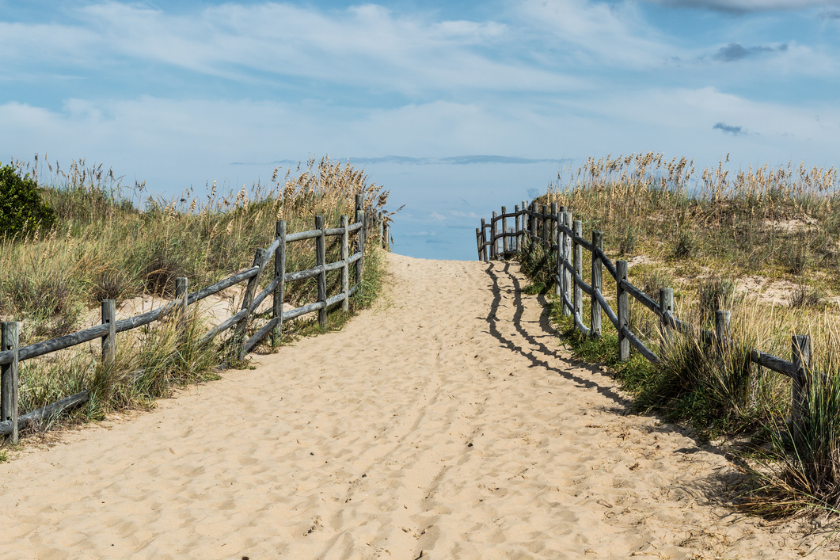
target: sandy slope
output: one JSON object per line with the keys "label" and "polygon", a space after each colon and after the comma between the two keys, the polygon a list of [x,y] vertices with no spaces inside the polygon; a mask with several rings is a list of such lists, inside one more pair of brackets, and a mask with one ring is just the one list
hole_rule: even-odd
{"label": "sandy slope", "polygon": [[[797,558],[820,538],[803,539],[790,529],[742,519],[709,502],[728,467],[725,458],[653,419],[626,415],[625,402],[610,379],[595,370],[569,361],[541,314],[540,299],[519,293],[524,282],[512,265],[419,260],[390,255],[391,293],[340,332],[306,340],[259,360],[257,370],[228,372],[222,379],[162,402],[156,411],[62,436],[67,443],[0,465],[0,551],[4,560],[14,558],[366,558]],[[830,543],[811,557],[838,558]]]}

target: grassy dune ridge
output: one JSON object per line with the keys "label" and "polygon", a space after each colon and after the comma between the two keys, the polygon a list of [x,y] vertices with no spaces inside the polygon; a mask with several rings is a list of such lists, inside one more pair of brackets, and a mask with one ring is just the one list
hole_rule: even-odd
{"label": "grassy dune ridge", "polygon": [[[750,347],[791,360],[791,334],[811,335],[815,370],[826,374],[806,388],[807,401],[801,426],[790,426],[791,380],[753,364],[742,347],[721,350],[677,333],[669,346],[661,340],[657,318],[631,298],[631,329],[664,360],[657,367],[633,352],[630,362],[617,362],[617,335],[609,321],[604,320],[604,335],[600,340],[585,339],[562,314],[559,301],[552,301],[552,314],[580,358],[605,363],[634,395],[638,411],[662,413],[668,420],[691,423],[703,439],[738,436],[745,477],[733,496],[738,507],[767,517],[840,510],[840,336],[838,331],[840,280],[836,273],[840,260],[840,193],[836,170],[786,166],[773,169],[767,166],[734,173],[724,170],[724,162],[699,174],[686,158],[668,160],[660,154],[648,153],[589,161],[579,169],[559,174],[539,203],[567,206],[583,224],[585,237],[593,229],[604,230],[605,250],[612,258],[630,261],[630,281],[658,301],[659,287],[675,288],[675,315],[693,324],[712,329],[715,309],[731,309],[733,338]],[[532,243],[520,258],[535,291],[548,291],[554,258]],[[604,292],[615,301],[615,282],[605,273]],[[589,265],[584,265],[584,281],[590,281]],[[588,304],[584,306],[584,323],[589,324]]]}
{"label": "grassy dune ridge", "polygon": [[[355,194],[363,193],[367,208],[384,213],[389,193],[368,181],[363,171],[323,158],[280,174],[279,167],[268,183],[221,191],[214,182],[203,195],[190,189],[174,200],[151,197],[143,183],[126,188],[112,171],[77,160],[66,170],[54,163],[37,160],[33,164],[15,163],[21,175],[28,173],[39,182],[42,198],[55,210],[57,219],[53,229],[28,231],[0,240],[0,313],[8,320],[22,321],[21,345],[66,334],[88,326],[102,299],[117,299],[117,303],[141,296],[173,297],[175,277],[187,276],[192,292],[251,265],[256,247],[266,247],[273,241],[276,220],[285,219],[289,232],[313,229],[315,215],[324,215],[327,227],[338,227],[341,214],[354,220]],[[199,339],[209,328],[206,318],[192,313],[185,329],[167,320],[120,335],[117,360],[112,364],[101,364],[95,344],[76,347],[21,363],[20,414],[85,389],[93,390],[87,405],[71,414],[74,421],[100,418],[110,410],[150,404],[154,398],[167,395],[175,385],[214,378],[217,365],[235,362],[229,338],[212,345],[199,345]],[[370,243],[360,292],[351,304],[351,314],[361,306],[368,305],[378,289],[382,266],[377,249]],[[315,262],[314,239],[289,244],[287,251],[287,272],[311,268]],[[288,284],[284,300],[292,305],[314,301],[317,295],[316,279]],[[339,260],[339,237],[327,238],[327,261]],[[328,294],[336,293],[340,280],[339,270],[328,273]],[[328,329],[337,328],[349,314],[331,312]],[[301,322],[295,327],[309,334],[320,329]],[[262,276],[264,286],[271,282],[271,274]],[[351,283],[356,282],[355,269],[351,267]]]}

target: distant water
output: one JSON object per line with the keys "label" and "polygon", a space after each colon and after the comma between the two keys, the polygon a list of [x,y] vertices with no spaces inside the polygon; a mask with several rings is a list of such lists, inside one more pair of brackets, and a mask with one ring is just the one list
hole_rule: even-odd
{"label": "distant water", "polygon": [[391,190],[390,207],[395,208],[405,204],[405,208],[396,216],[393,231],[394,244],[392,250],[400,254],[422,258],[461,260],[473,260],[477,258],[475,229],[480,226],[481,217],[487,219],[504,204],[512,212],[515,205],[546,192],[550,182],[555,179],[561,165],[557,162],[518,163],[412,164],[384,162],[363,163],[371,180]]}

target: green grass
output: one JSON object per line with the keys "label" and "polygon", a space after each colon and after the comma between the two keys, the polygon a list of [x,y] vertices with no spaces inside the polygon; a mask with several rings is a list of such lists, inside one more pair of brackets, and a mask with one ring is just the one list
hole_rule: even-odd
{"label": "green grass", "polygon": [[[338,227],[340,215],[348,215],[353,222],[356,194],[364,194],[366,208],[383,212],[389,194],[367,180],[362,172],[324,159],[285,177],[275,175],[268,187],[260,184],[219,195],[214,184],[202,197],[191,191],[172,202],[146,197],[144,184],[125,190],[113,174],[75,162],[67,172],[49,165],[50,176],[41,175],[41,195],[57,213],[54,228],[0,239],[0,311],[6,320],[21,320],[21,346],[87,327],[101,299],[112,298],[121,301],[143,295],[173,297],[175,277],[187,276],[192,292],[251,265],[256,247],[266,247],[273,241],[276,219],[286,220],[288,233],[313,229],[315,215],[325,215],[327,227]],[[199,342],[210,327],[204,318],[191,312],[187,321],[165,320],[118,335],[118,354],[112,363],[102,363],[98,343],[82,345],[21,363],[19,413],[23,414],[83,390],[91,390],[90,399],[83,405],[34,429],[49,429],[56,421],[64,424],[100,420],[110,411],[152,406],[157,398],[169,396],[175,387],[217,379],[219,367],[249,367],[249,360],[239,360],[240,341],[234,328],[207,345]],[[384,263],[379,249],[368,243],[360,292],[351,299],[350,312],[330,311],[326,330],[306,320],[288,322],[284,330],[284,339],[339,328],[359,310],[369,306],[381,289]],[[315,266],[314,239],[288,245],[285,268],[290,272]],[[316,279],[286,285],[285,302],[296,306],[317,300]],[[328,263],[339,259],[340,237],[329,237],[326,246]],[[328,296],[340,290],[340,270],[327,273]],[[259,350],[275,351],[284,341],[266,337]],[[350,285],[356,284],[355,267],[350,267]],[[245,334],[249,337],[259,325],[250,324]],[[273,275],[264,274],[261,285],[268,285]]]}
{"label": "green grass", "polygon": [[[537,203],[567,206],[585,228],[604,230],[605,251],[613,260],[640,257],[630,269],[629,280],[657,301],[660,287],[674,288],[676,317],[713,331],[715,310],[726,309],[732,312],[731,336],[741,344],[722,347],[674,332],[669,343],[660,337],[658,318],[631,298],[630,328],[662,361],[652,365],[632,349],[630,361],[618,362],[617,333],[605,317],[601,339],[587,338],[575,330],[571,318],[562,316],[559,300],[551,296],[551,314],[577,358],[605,365],[633,398],[633,408],[640,413],[654,413],[668,421],[691,425],[702,440],[735,435],[748,438],[753,445],[738,449],[745,466],[736,503],[745,511],[769,517],[840,510],[840,376],[840,337],[837,332],[839,309],[828,300],[840,292],[840,277],[833,273],[840,264],[840,187],[835,169],[765,168],[730,174],[720,167],[703,171],[698,189],[688,187],[695,170],[684,159],[669,161],[653,153],[589,162],[566,180],[561,177]],[[747,350],[753,348],[791,360],[791,334],[810,334],[817,370],[827,375],[807,385],[803,424],[792,428],[786,421],[791,411],[791,380],[750,362]],[[553,293],[554,258],[537,245],[527,243],[519,259],[535,293]],[[781,302],[736,287],[748,277],[794,284]],[[615,282],[604,272],[604,296],[615,302]],[[589,254],[585,252],[583,280],[589,282]],[[589,324],[587,296],[583,323]]]}

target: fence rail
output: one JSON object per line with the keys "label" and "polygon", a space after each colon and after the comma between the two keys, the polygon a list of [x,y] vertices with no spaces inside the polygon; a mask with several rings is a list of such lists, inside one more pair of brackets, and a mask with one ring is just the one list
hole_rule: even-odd
{"label": "fence rail", "polygon": [[[619,360],[629,360],[631,346],[649,361],[658,363],[661,359],[629,329],[630,310],[629,296],[659,317],[662,342],[670,341],[670,331],[676,331],[719,346],[742,346],[730,337],[730,311],[720,310],[715,313],[715,331],[711,332],[678,319],[673,313],[673,289],[661,288],[658,303],[629,281],[627,262],[620,259],[614,264],[603,251],[603,231],[591,231],[591,242],[582,237],[582,221],[574,220],[572,212],[567,207],[528,205],[523,201],[521,207],[517,205],[513,213],[508,213],[503,206],[500,213],[493,212],[489,224],[482,219],[480,228],[476,229],[478,260],[486,261],[509,257],[520,253],[527,243],[537,243],[549,254],[556,254],[556,270],[552,272],[556,295],[561,299],[564,315],[573,317],[575,327],[587,336],[600,337],[602,311],[618,332]],[[793,335],[791,343],[792,360],[788,361],[752,348],[745,348],[752,362],[792,379],[792,419],[796,420],[797,411],[802,405],[801,389],[813,375],[810,337],[802,335]],[[616,283],[615,311],[602,293],[602,269],[607,270]],[[592,285],[582,279],[583,249],[591,254]],[[582,292],[590,297],[590,328],[583,324]],[[509,218],[514,218],[514,228],[508,231],[507,222]],[[541,266],[548,266],[548,258]]]}
{"label": "fence rail", "polygon": [[[189,307],[209,296],[241,283],[247,281],[241,309],[231,317],[211,329],[201,338],[201,343],[208,343],[221,333],[237,326],[237,335],[241,340],[240,359],[248,353],[269,334],[282,335],[283,322],[318,311],[318,321],[323,327],[326,323],[328,309],[341,303],[344,311],[349,310],[349,299],[357,293],[362,276],[366,241],[370,234],[378,235],[378,243],[387,249],[390,244],[389,225],[381,212],[377,214],[364,210],[364,195],[356,195],[354,223],[348,224],[347,216],[342,216],[340,228],[325,228],[323,216],[316,216],[314,230],[287,234],[285,221],[277,221],[274,242],[266,249],[257,249],[252,266],[193,293],[188,293],[188,279],[176,278],[176,299],[154,310],[119,321],[115,320],[115,300],[102,301],[102,324],[60,337],[19,347],[19,324],[15,322],[0,322],[0,434],[11,435],[13,442],[17,443],[20,429],[33,422],[51,418],[70,407],[81,404],[88,399],[89,391],[83,391],[22,415],[18,415],[19,364],[23,361],[98,339],[102,339],[102,360],[113,360],[116,352],[117,334],[144,326],[170,316],[186,316]],[[316,267],[307,270],[286,273],[286,250],[289,243],[315,238],[316,244]],[[318,300],[287,311],[282,311],[286,283],[318,278]],[[268,322],[246,340],[245,335],[252,319],[265,316],[254,311],[270,296],[274,299]],[[339,261],[326,263],[325,238],[341,235]],[[327,297],[326,273],[341,270],[340,293]],[[260,293],[255,292],[273,256],[274,262],[274,278]],[[350,288],[349,283],[351,265],[355,265],[356,284]],[[350,234],[357,232],[354,253],[350,255]]]}

